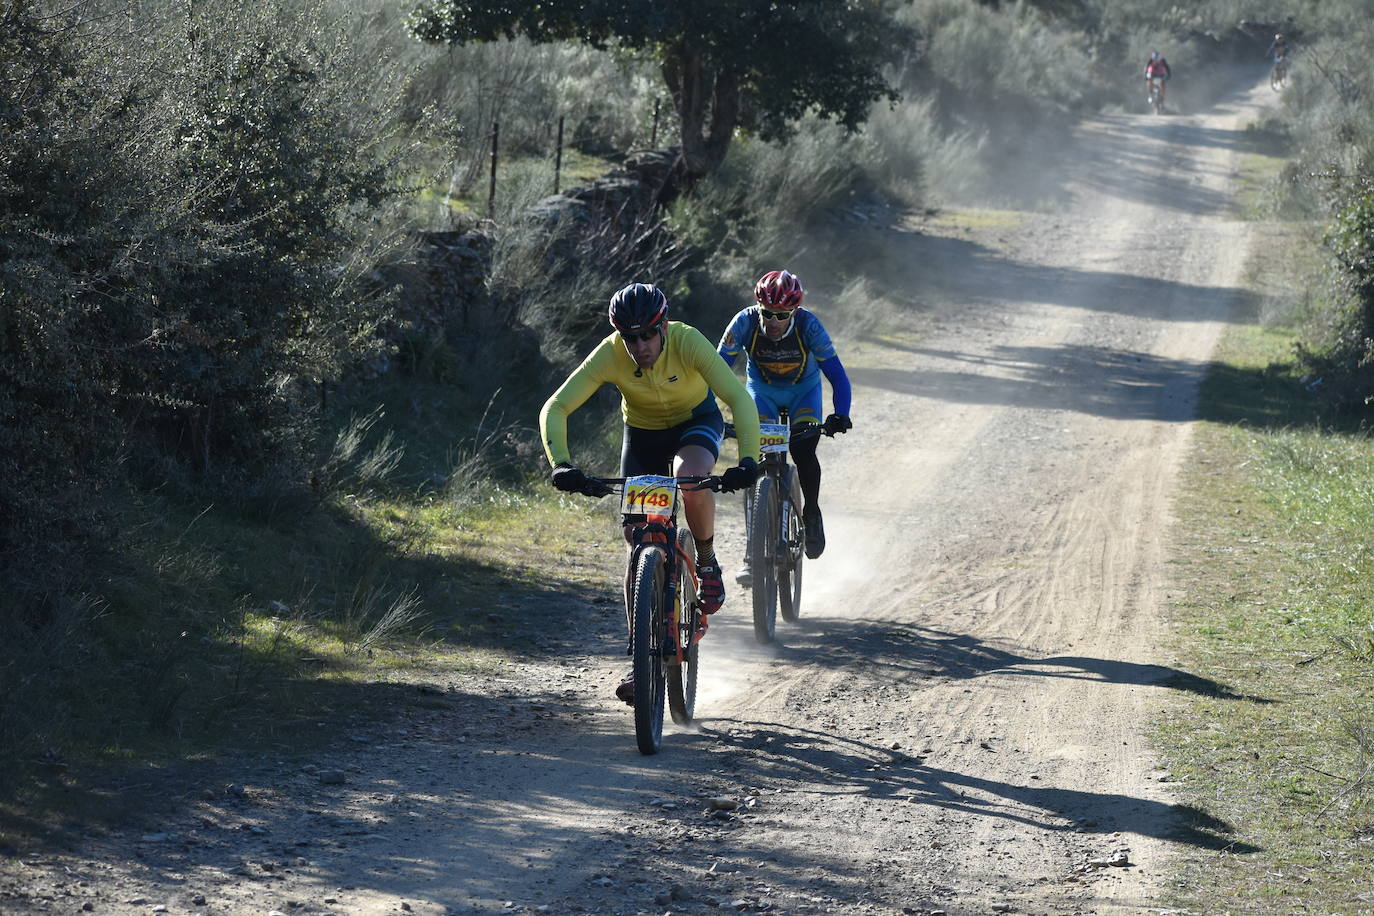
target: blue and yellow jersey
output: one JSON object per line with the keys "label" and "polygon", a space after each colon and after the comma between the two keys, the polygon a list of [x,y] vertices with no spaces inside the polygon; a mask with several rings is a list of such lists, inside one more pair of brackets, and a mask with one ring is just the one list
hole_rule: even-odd
{"label": "blue and yellow jersey", "polygon": [[739,311],[730,322],[717,348],[720,355],[731,365],[742,351],[748,355],[746,372],[751,380],[770,386],[809,385],[819,382],[820,363],[836,356],[835,347],[819,319],[806,308],[798,308],[787,334],[777,341],[770,340],[763,333],[757,310],[750,307]]}

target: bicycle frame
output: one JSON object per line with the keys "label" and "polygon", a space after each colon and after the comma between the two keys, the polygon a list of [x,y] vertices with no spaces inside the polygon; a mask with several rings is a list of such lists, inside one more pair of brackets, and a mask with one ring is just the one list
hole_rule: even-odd
{"label": "bicycle frame", "polygon": [[592,478],[604,485],[621,488],[621,516],[630,546],[625,582],[625,600],[628,629],[627,653],[633,660],[635,734],[641,754],[654,754],[660,749],[665,702],[679,725],[692,722],[698,671],[698,643],[704,631],[697,594],[697,579],[687,529],[677,526],[678,491],[719,487],[719,477],[672,477],[646,475],[627,478]]}
{"label": "bicycle frame", "polygon": [[[654,513],[622,513],[622,526],[630,530],[630,550],[627,566],[627,580],[638,567],[640,552],[645,549],[662,550],[667,564],[663,594],[666,606],[671,608],[670,627],[680,634],[675,641],[674,661],[681,663],[685,649],[680,617],[682,609],[671,598],[677,591],[682,566],[688,569],[695,595],[698,585],[694,559],[683,550],[675,510],[669,515]],[[679,490],[710,489],[716,477],[667,477],[662,480],[672,480]],[[632,478],[597,478],[600,482],[623,488]],[[701,633],[691,634],[691,641],[699,641]]]}
{"label": "bicycle frame", "polygon": [[1149,103],[1157,114],[1162,107],[1163,77],[1154,76],[1149,78],[1149,87],[1148,91]]}
{"label": "bicycle frame", "polygon": [[[789,487],[791,475],[795,473],[795,468],[788,459],[788,451],[783,449],[764,452],[761,456],[760,472],[774,478],[781,487]],[[790,441],[821,435],[824,428],[819,424],[812,423],[800,424],[788,424],[789,414],[784,408],[780,413],[778,425],[790,425]],[[752,491],[746,491],[746,527],[752,523],[751,514]]]}
{"label": "bicycle frame", "polygon": [[627,578],[638,566],[641,551],[647,549],[663,551],[667,564],[663,593],[665,606],[670,608],[668,624],[669,632],[675,632],[679,635],[674,641],[674,661],[680,665],[689,641],[700,641],[701,633],[692,634],[684,639],[682,615],[683,609],[673,598],[677,593],[682,567],[688,568],[694,594],[699,588],[693,559],[684,551],[678,535],[680,529],[674,519],[660,522],[656,516],[642,517],[622,515],[622,524],[631,528],[631,548],[627,565]]}
{"label": "bicycle frame", "polygon": [[[788,424],[788,412],[781,410],[777,426],[786,429],[787,434],[773,433],[766,423],[760,466],[760,480],[745,496],[747,554],[750,559],[754,628],[756,641],[767,644],[773,641],[779,604],[784,621],[796,622],[800,613],[801,575],[805,530],[799,519],[801,509],[795,467],[787,460],[792,442],[821,434],[825,430],[819,423]],[[726,436],[733,435],[733,427],[727,427]],[[757,505],[760,498],[766,500],[766,505]]]}

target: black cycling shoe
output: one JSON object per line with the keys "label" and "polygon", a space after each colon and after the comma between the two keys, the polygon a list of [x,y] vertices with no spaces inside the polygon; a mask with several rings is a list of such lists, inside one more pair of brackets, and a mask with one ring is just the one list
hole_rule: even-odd
{"label": "black cycling shoe", "polygon": [[820,508],[810,507],[803,511],[802,519],[805,532],[805,556],[810,559],[815,559],[823,554],[825,547],[825,538]]}
{"label": "black cycling shoe", "polygon": [[624,702],[628,705],[634,707],[634,680],[633,671],[631,671],[616,688],[615,693],[616,698]]}

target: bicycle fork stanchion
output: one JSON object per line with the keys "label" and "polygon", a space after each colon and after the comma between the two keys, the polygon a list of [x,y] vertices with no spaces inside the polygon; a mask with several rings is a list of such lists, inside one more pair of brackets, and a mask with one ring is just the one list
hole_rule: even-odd
{"label": "bicycle fork stanchion", "polygon": [[678,573],[670,596],[672,612],[669,623],[669,631],[675,638],[665,648],[667,659],[666,684],[669,709],[675,723],[686,725],[693,719],[698,675],[699,640],[704,633],[698,626],[700,608],[697,599],[697,581],[695,571],[695,559],[690,533],[678,528],[674,565]]}
{"label": "bicycle fork stanchion", "polygon": [[801,510],[800,493],[797,470],[794,466],[787,466],[780,480],[779,498],[781,509],[778,524],[777,589],[780,614],[786,622],[795,622],[800,618],[802,567],[804,555],[805,529],[800,517]]}

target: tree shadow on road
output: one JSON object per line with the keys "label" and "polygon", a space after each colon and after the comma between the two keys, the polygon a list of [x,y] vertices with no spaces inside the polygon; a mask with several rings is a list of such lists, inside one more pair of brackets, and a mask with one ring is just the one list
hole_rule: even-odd
{"label": "tree shadow on road", "polygon": [[785,642],[772,649],[776,658],[794,666],[815,666],[824,671],[852,667],[865,680],[888,683],[935,678],[968,679],[994,674],[1027,677],[1060,678],[1147,687],[1161,687],[1218,699],[1271,703],[1276,701],[1235,691],[1230,685],[1169,666],[1087,656],[1061,655],[1040,656],[965,634],[950,632],[916,624],[884,620],[808,617],[781,635]]}
{"label": "tree shadow on road", "polygon": [[798,726],[740,719],[708,720],[702,731],[734,747],[739,778],[763,786],[787,779],[802,784],[796,791],[827,795],[860,795],[877,799],[891,799],[1006,820],[1047,831],[1104,834],[1126,832],[1184,843],[1198,848],[1241,853],[1260,852],[1262,848],[1233,838],[1233,826],[1190,805],[1178,805],[1126,795],[1034,785],[1020,785],[926,765],[924,757],[883,748],[872,743]]}
{"label": "tree shadow on road", "polygon": [[1259,295],[1240,287],[1208,286],[1127,272],[1119,269],[1089,270],[1055,266],[1019,259],[978,241],[950,236],[912,232],[888,238],[871,257],[888,265],[888,271],[911,270],[911,283],[925,298],[963,302],[975,305],[1026,302],[1077,308],[1089,311],[1177,321],[1215,321],[1236,313],[1258,314]]}
{"label": "tree shadow on road", "polygon": [[999,346],[984,354],[925,348],[909,348],[920,360],[909,369],[855,367],[847,371],[853,383],[951,402],[1069,411],[1118,419],[1186,422],[1195,418],[1196,392],[1211,365],[1207,362],[1172,359],[1146,353],[1099,346],[1069,345],[1061,346]]}
{"label": "tree shadow on road", "polygon": [[[918,358],[909,369],[852,367],[847,373],[853,382],[887,390],[959,403],[1067,411],[1124,420],[1149,420],[1174,423],[1201,420],[1263,428],[1289,428],[1332,424],[1332,418],[1314,408],[1290,366],[1243,367],[1219,362],[1167,358],[1147,352],[1090,345],[998,346],[984,353],[915,347],[901,347]],[[1208,398],[1198,397],[1205,384]]]}

